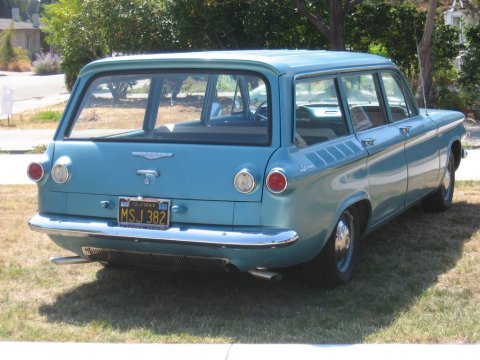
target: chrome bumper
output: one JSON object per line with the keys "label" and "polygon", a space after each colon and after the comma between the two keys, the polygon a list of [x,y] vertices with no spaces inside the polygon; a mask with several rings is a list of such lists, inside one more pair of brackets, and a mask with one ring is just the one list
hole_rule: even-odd
{"label": "chrome bumper", "polygon": [[259,232],[228,231],[207,229],[172,227],[166,230],[160,230],[119,227],[116,221],[67,216],[61,216],[38,214],[31,218],[28,224],[32,230],[54,236],[79,237],[111,238],[147,242],[152,242],[213,247],[247,249],[263,249],[284,247],[294,244],[298,239],[297,232],[290,230],[266,229]]}

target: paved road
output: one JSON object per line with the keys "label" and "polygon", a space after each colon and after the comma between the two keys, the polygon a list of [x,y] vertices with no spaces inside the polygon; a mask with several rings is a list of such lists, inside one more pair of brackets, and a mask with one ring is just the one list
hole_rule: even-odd
{"label": "paved road", "polygon": [[[48,75],[44,76],[36,75],[30,72],[19,73],[15,72],[0,72],[0,92],[4,91],[5,88],[9,88],[12,92],[14,102],[13,107],[13,114],[53,105],[66,101],[68,98],[68,92],[65,87],[63,74],[55,75]],[[0,119],[7,118],[4,114]]]}

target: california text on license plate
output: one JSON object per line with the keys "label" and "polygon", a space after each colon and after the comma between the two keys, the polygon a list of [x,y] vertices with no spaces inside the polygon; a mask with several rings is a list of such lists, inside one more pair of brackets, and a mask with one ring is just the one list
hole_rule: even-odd
{"label": "california text on license plate", "polygon": [[170,215],[170,200],[150,198],[143,198],[121,197],[119,198],[118,219],[119,226],[146,228],[159,229],[166,229],[169,227]]}

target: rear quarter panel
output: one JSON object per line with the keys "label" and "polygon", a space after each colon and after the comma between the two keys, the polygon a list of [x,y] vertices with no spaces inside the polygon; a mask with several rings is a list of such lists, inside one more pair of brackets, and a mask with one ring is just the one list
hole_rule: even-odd
{"label": "rear quarter panel", "polygon": [[[428,114],[433,121],[438,125],[438,143],[440,155],[440,174],[437,186],[439,184],[445,171],[448,157],[454,143],[460,144],[466,133],[466,130],[464,124],[464,115],[460,112],[445,110],[435,110],[429,109]],[[456,167],[459,167],[461,158],[460,154],[456,154],[456,161],[457,159]]]}
{"label": "rear quarter panel", "polygon": [[283,262],[300,263],[309,260],[315,256],[325,244],[335,225],[342,211],[361,199],[368,199],[368,181],[366,168],[367,158],[367,152],[355,137],[352,135],[302,149],[294,147],[280,149],[272,157],[266,170],[278,167],[284,169],[288,179],[288,188],[283,194],[274,194],[265,189],[263,194],[262,207],[262,225],[266,227],[276,227],[292,229],[298,233],[300,240],[292,248],[290,260],[284,258]]}

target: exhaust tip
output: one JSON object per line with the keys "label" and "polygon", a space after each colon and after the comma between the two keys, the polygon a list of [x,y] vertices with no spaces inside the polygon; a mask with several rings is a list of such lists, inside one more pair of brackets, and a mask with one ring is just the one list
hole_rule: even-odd
{"label": "exhaust tip", "polygon": [[255,268],[257,269],[252,269],[248,271],[249,274],[257,278],[274,282],[278,282],[282,280],[282,275],[279,273],[271,271],[261,268]]}
{"label": "exhaust tip", "polygon": [[51,262],[57,265],[66,265],[79,264],[88,263],[92,262],[92,261],[79,256],[72,256],[68,257],[53,257],[49,259],[50,261]]}

